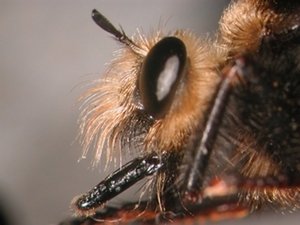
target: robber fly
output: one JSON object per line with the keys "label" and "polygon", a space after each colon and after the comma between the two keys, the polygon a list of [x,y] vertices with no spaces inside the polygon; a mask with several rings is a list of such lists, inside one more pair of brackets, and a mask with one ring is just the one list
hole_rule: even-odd
{"label": "robber fly", "polygon": [[[167,33],[161,29],[147,37],[141,33],[129,38],[123,30],[118,30],[102,15],[94,9],[91,16],[99,26],[114,36],[124,46],[117,54],[105,76],[98,85],[89,90],[82,98],[86,99],[86,107],[83,111],[81,129],[85,154],[93,139],[96,139],[95,163],[99,162],[103,149],[106,149],[108,162],[119,148],[124,152],[136,148],[140,155],[111,174],[88,192],[75,198],[72,204],[78,217],[89,217],[82,220],[82,224],[93,218],[93,222],[118,219],[123,223],[138,219],[142,223],[158,222],[157,218],[175,221],[188,217],[196,219],[220,214],[219,218],[243,216],[247,213],[266,206],[295,209],[300,207],[300,27],[300,1],[290,0],[241,0],[232,2],[223,14],[217,35],[211,39],[197,37],[191,31],[177,30]],[[148,201],[125,205],[117,210],[106,206],[107,202],[145,177],[149,178],[148,186],[152,194]]]}

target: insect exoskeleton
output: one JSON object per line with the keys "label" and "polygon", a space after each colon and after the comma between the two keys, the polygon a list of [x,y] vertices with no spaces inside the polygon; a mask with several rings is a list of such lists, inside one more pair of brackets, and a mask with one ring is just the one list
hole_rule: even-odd
{"label": "insect exoskeleton", "polygon": [[[94,165],[98,164],[105,150],[107,164],[120,150],[121,154],[136,151],[138,156],[112,173],[88,192],[78,197],[73,201],[77,215],[89,216],[97,214],[103,221],[110,217],[110,212],[96,213],[97,209],[102,208],[107,202],[145,177],[149,178],[147,185],[152,192],[143,207],[136,211],[143,210],[151,214],[149,221],[156,221],[157,217],[169,218],[165,213],[172,212],[170,220],[179,215],[196,216],[217,214],[221,219],[224,212],[238,217],[258,208],[268,205],[289,209],[299,208],[299,139],[300,135],[299,100],[299,73],[300,1],[269,0],[241,0],[232,2],[223,15],[220,24],[219,34],[211,40],[207,38],[197,38],[193,32],[186,30],[177,30],[167,33],[161,27],[147,37],[139,32],[130,39],[125,33],[118,30],[100,13],[93,11],[92,17],[99,26],[113,35],[123,46],[115,55],[104,78],[82,96],[81,100],[85,98],[85,106],[81,118],[81,131],[85,154],[94,140],[96,149]],[[119,213],[129,204],[124,205],[112,212]],[[135,215],[128,220],[136,220]],[[121,218],[114,214],[112,218]]]}

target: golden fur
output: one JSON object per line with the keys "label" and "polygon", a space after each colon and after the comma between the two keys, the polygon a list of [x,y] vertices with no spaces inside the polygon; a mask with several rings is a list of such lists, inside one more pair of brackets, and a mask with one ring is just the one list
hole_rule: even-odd
{"label": "golden fur", "polygon": [[[220,26],[214,41],[206,38],[198,38],[189,30],[177,30],[167,33],[159,29],[148,37],[143,34],[139,33],[132,37],[134,47],[127,45],[115,53],[115,57],[106,73],[104,78],[95,81],[96,85],[87,91],[79,100],[84,100],[84,107],[80,120],[80,134],[81,136],[85,156],[89,148],[95,149],[94,166],[99,163],[105,148],[107,163],[112,160],[117,151],[124,151],[124,139],[144,152],[181,149],[186,143],[187,138],[203,118],[204,113],[207,109],[215,89],[220,80],[220,72],[229,60],[239,54],[256,53],[261,43],[262,36],[269,32],[279,30],[286,22],[284,13],[277,13],[272,10],[272,4],[268,1],[247,0],[233,1],[225,11],[220,21]],[[134,101],[136,86],[142,63],[150,49],[165,36],[175,36],[182,40],[186,47],[189,61],[188,70],[180,84],[170,110],[164,119],[152,120],[139,112],[139,105]],[[247,162],[240,166],[240,174],[246,178],[273,176],[280,174],[281,166],[271,160],[270,156],[262,149],[252,144],[254,136],[241,133],[240,146],[235,155],[230,161],[229,166],[236,166],[243,158]],[[265,203],[273,203],[288,206],[299,207],[299,188],[277,189],[273,187],[258,188],[246,189],[241,192],[241,202],[248,202],[252,209],[256,209]],[[157,183],[159,196],[163,185],[159,180]],[[145,128],[141,129],[139,123],[145,122]],[[164,180],[162,174],[160,179]],[[132,135],[127,133],[132,131]],[[94,146],[89,146],[94,142]]]}

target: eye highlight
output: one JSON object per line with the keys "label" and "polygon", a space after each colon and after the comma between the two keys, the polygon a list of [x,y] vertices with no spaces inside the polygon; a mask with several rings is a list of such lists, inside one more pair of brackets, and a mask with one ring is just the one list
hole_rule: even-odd
{"label": "eye highlight", "polygon": [[187,60],[187,55],[185,45],[179,38],[173,37],[166,37],[160,41],[150,50],[143,63],[138,83],[141,101],[147,113],[151,115],[155,119],[163,118],[168,112],[170,108],[179,83],[183,75]]}

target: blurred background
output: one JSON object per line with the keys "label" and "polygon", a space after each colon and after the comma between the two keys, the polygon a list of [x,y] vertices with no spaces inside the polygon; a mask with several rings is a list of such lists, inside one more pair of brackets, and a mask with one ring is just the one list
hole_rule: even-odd
{"label": "blurred background", "polygon": [[[200,35],[216,31],[221,13],[228,2],[224,0],[193,0],[182,1],[174,0],[156,1],[138,0],[124,1],[62,1],[58,0],[46,1],[0,1],[0,125],[0,206],[11,225],[43,225],[55,224],[71,216],[72,212],[69,208],[69,204],[73,197],[86,191],[91,188],[107,175],[110,171],[103,171],[103,165],[93,170],[90,165],[91,157],[77,163],[81,153],[81,147],[75,139],[77,134],[78,126],[76,122],[79,114],[79,106],[75,105],[76,100],[84,90],[79,84],[98,78],[103,74],[106,68],[104,64],[112,59],[112,52],[120,46],[112,40],[110,35],[96,26],[90,16],[92,8],[96,8],[110,19],[116,26],[121,25],[129,36],[135,32],[137,28],[143,28],[146,34],[152,27],[156,28],[161,20],[168,21],[166,29],[188,28]],[[283,217],[278,213],[269,217],[261,216],[244,220],[245,224],[252,224],[253,219],[261,224],[282,224],[284,220],[291,219],[289,224],[294,224],[297,213]],[[139,197],[135,192],[125,195],[132,200]],[[115,204],[126,201],[126,197],[115,198]],[[113,165],[110,169],[114,171]]]}

